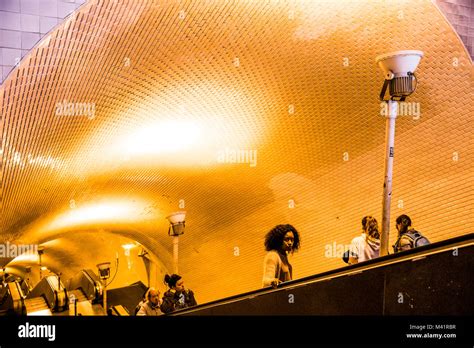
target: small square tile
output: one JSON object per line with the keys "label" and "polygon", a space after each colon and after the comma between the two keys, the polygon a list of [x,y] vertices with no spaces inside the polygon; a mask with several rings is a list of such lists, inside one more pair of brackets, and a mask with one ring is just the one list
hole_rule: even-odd
{"label": "small square tile", "polygon": [[0,0],[0,10],[14,12],[20,13],[20,0]]}
{"label": "small square tile", "polygon": [[459,5],[466,6],[470,7],[468,6],[474,7],[474,2],[471,0],[456,0],[456,3]]}
{"label": "small square tile", "polygon": [[39,33],[39,16],[23,14],[21,14],[21,29],[22,31],[33,32]]}
{"label": "small square tile", "polygon": [[467,26],[461,25],[457,25],[456,28],[456,32],[457,32],[459,36],[466,36],[467,38],[469,29]]}
{"label": "small square tile", "polygon": [[20,31],[0,30],[0,47],[11,48],[21,48],[21,33]]}
{"label": "small square tile", "polygon": [[2,48],[1,47],[3,64],[5,65],[14,66],[18,63],[21,58],[21,50],[17,49]]}
{"label": "small square tile", "polygon": [[33,48],[35,44],[39,41],[40,37],[40,34],[38,33],[34,33],[22,32],[21,35],[21,48],[29,50]]}
{"label": "small square tile", "polygon": [[21,13],[24,14],[39,15],[39,1],[41,0],[20,0],[20,3]]}
{"label": "small square tile", "polygon": [[77,5],[74,3],[67,3],[59,1],[57,7],[58,5],[58,18],[64,18],[73,13],[76,8]]}
{"label": "small square tile", "polygon": [[55,27],[58,23],[58,22],[57,18],[51,17],[40,17],[40,33],[43,34],[47,33],[48,32]]}
{"label": "small square tile", "polygon": [[466,16],[468,18],[472,16],[473,8],[471,8],[467,6],[458,6],[458,13],[463,16]]}
{"label": "small square tile", "polygon": [[21,30],[21,19],[20,14],[11,12],[0,11],[0,29],[17,30]]}
{"label": "small square tile", "polygon": [[41,2],[39,6],[39,15],[41,16],[54,17],[58,17],[58,13],[57,0],[41,0]]}

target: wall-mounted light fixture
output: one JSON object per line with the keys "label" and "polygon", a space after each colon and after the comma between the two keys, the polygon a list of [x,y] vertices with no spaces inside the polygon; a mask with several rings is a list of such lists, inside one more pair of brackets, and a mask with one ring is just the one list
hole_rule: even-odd
{"label": "wall-mounted light fixture", "polygon": [[107,312],[107,281],[110,277],[110,262],[106,262],[95,265],[98,267],[99,277],[100,278],[103,284],[103,307],[106,314]]}
{"label": "wall-mounted light fixture", "polygon": [[184,211],[179,211],[181,212],[177,212],[173,213],[166,217],[170,223],[169,229],[168,231],[168,235],[173,236],[178,236],[182,234],[184,234],[186,212]]}
{"label": "wall-mounted light fixture", "polygon": [[42,262],[42,256],[44,253],[44,248],[43,246],[39,246],[37,249],[38,256],[39,268],[39,273],[40,281],[42,278],[42,273],[43,269]]}
{"label": "wall-mounted light fixture", "polygon": [[105,281],[106,279],[110,278],[110,262],[106,262],[98,264],[97,263],[98,272],[99,270],[99,275],[100,279]]}

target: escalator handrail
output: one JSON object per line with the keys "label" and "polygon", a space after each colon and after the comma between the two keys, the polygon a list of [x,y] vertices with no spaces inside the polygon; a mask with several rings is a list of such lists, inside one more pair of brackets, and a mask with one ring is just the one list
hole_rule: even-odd
{"label": "escalator handrail", "polygon": [[[360,272],[363,270],[385,266],[389,264],[409,261],[430,254],[442,252],[451,249],[466,247],[470,245],[474,244],[474,233],[470,233],[461,236],[433,243],[397,253],[379,257],[374,259],[352,265],[349,265],[309,276],[290,281],[283,283],[275,289],[271,287],[267,287],[224,298],[205,303],[192,307],[178,310],[169,314],[173,315],[186,313],[226,303],[233,302],[262,295],[271,292],[286,290],[309,283],[316,282],[326,278],[347,275]],[[386,261],[393,261],[388,263]]]}

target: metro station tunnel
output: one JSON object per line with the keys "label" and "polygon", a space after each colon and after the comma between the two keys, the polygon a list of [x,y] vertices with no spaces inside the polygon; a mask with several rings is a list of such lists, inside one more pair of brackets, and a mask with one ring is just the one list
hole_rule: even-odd
{"label": "metro station tunnel", "polygon": [[[474,4],[459,0],[374,1],[250,0],[0,0],[0,316],[137,315],[143,309],[145,315],[458,315],[473,314],[474,182],[474,133],[473,72]],[[170,309],[165,311],[166,295],[172,296]]]}

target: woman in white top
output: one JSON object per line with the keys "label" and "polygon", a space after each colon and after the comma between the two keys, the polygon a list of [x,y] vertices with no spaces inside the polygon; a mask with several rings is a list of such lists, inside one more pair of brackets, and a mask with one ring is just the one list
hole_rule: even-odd
{"label": "woman in white top", "polygon": [[377,221],[374,217],[370,216],[365,216],[362,220],[362,227],[363,231],[361,235],[357,237],[352,240],[349,252],[349,264],[354,264],[375,258],[379,257],[380,249],[380,236],[379,229]]}
{"label": "woman in white top", "polygon": [[287,224],[285,225],[278,225],[271,230],[266,234],[264,244],[267,251],[264,261],[263,288],[269,286],[276,287],[281,283],[287,281],[292,280],[292,267],[288,260],[288,255],[299,249],[300,245],[300,239],[298,231],[291,225]]}

